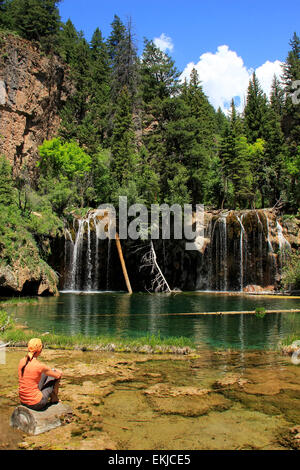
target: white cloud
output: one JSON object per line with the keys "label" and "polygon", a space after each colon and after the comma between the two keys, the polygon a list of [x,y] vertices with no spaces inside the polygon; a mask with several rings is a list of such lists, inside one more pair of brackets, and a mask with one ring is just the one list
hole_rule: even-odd
{"label": "white cloud", "polygon": [[279,78],[282,74],[283,71],[281,66],[282,64],[283,63],[278,60],[277,60],[273,62],[267,61],[261,66],[256,69],[256,75],[265,93],[269,96],[271,91],[271,87],[274,75],[275,74]]}
{"label": "white cloud", "polygon": [[[242,111],[244,106],[249,82],[254,69],[247,69],[241,57],[239,57],[235,51],[231,51],[227,45],[222,45],[217,48],[217,53],[208,52],[201,55],[199,62],[195,64],[192,62],[187,65],[181,76],[181,79],[187,78],[188,80],[193,67],[197,70],[204,91],[212,104],[216,109],[220,106],[225,113],[232,98],[236,98],[237,106],[238,111]],[[256,74],[265,93],[269,95],[274,74],[279,77],[282,72],[280,66],[281,62],[277,60],[273,62],[268,61],[256,69]]]}
{"label": "white cloud", "polygon": [[170,50],[168,51],[172,52],[174,48],[174,45],[171,38],[165,35],[167,34],[163,33],[158,38],[154,38],[153,42],[161,51],[166,52],[166,50]]}

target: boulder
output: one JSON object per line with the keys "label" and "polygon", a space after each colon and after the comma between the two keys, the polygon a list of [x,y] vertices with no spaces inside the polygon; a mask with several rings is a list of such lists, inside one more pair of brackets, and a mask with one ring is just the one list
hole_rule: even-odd
{"label": "boulder", "polygon": [[21,405],[16,408],[15,409],[10,419],[10,425],[21,430],[22,431],[31,435],[37,435],[43,433],[62,425],[60,418],[73,414],[70,405],[65,405],[60,402],[56,404],[50,405],[43,411],[35,411]]}

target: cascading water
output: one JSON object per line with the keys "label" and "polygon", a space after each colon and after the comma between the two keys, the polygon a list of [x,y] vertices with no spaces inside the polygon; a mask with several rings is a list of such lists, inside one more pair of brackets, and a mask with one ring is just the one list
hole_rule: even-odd
{"label": "cascading water", "polygon": [[222,215],[218,220],[218,225],[219,229],[216,236],[216,265],[218,272],[217,280],[218,279],[216,288],[221,291],[225,291],[228,289],[227,276],[227,237],[226,214],[222,214]]}
{"label": "cascading water", "polygon": [[91,245],[91,234],[90,221],[90,217],[89,215],[86,222],[87,226],[88,239],[87,248],[87,274],[86,289],[84,290],[90,291],[92,288],[92,270],[93,266],[92,264]]}
{"label": "cascading water", "polygon": [[279,246],[279,254],[281,270],[287,258],[287,252],[291,252],[291,246],[284,236],[282,227],[278,221],[277,219],[276,223],[277,231]]}
{"label": "cascading water", "polygon": [[272,279],[277,277],[277,264],[276,260],[272,243],[270,239],[270,231],[269,220],[267,214],[264,214],[266,219],[267,233],[268,253],[268,259],[270,260],[269,277],[269,281],[270,283]]}
{"label": "cascading water", "polygon": [[[280,279],[280,272],[286,257],[286,252],[291,250],[291,245],[284,236],[282,227],[273,212],[265,210],[251,210],[240,212],[233,211],[206,213],[204,232],[204,244],[200,251],[185,252],[178,242],[171,244],[165,239],[157,249],[157,255],[161,262],[162,273],[168,281],[171,289],[175,287],[184,288],[183,284],[187,278],[191,289],[218,291],[242,291],[246,288],[251,291],[256,286],[268,287],[277,286]],[[64,289],[78,291],[121,290],[123,280],[120,265],[115,263],[117,252],[115,246],[109,238],[103,239],[101,217],[96,211],[90,211],[86,217],[74,219],[73,226],[65,228],[64,281]],[[129,260],[130,273],[139,272],[140,263],[133,251]],[[142,276],[137,276],[133,281],[145,286]],[[178,273],[177,278],[172,282],[172,273]],[[279,250],[279,255],[277,255],[277,245]]]}
{"label": "cascading water", "polygon": [[[83,219],[79,219],[78,224],[79,224],[77,232],[73,249],[73,255],[71,267],[71,281],[70,286],[69,286],[71,290],[76,290],[76,278],[78,263],[77,263],[79,251],[82,244],[83,234],[84,225],[84,221]],[[74,229],[75,227],[75,220],[74,222]]]}
{"label": "cascading water", "polygon": [[236,217],[239,222],[240,226],[240,291],[243,291],[244,283],[244,267],[246,259],[244,255],[244,241],[246,237],[245,233],[245,229],[242,222],[243,220],[244,214],[242,214],[240,218],[237,214]]}
{"label": "cascading water", "polygon": [[262,286],[263,280],[263,240],[264,232],[263,225],[262,223],[258,212],[256,212],[257,219],[258,223],[258,248],[259,254],[258,258],[259,262],[258,264],[259,280],[258,284]]}

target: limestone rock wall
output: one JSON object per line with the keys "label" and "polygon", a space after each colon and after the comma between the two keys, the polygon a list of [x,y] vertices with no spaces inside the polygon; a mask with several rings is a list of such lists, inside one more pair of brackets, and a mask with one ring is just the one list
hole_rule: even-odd
{"label": "limestone rock wall", "polygon": [[47,57],[40,51],[38,45],[26,40],[8,34],[0,36],[0,153],[6,156],[13,165],[15,174],[25,161],[29,169],[34,169],[38,153],[38,146],[46,139],[52,138],[57,133],[60,123],[59,112],[71,91],[71,87],[66,70],[57,56]]}

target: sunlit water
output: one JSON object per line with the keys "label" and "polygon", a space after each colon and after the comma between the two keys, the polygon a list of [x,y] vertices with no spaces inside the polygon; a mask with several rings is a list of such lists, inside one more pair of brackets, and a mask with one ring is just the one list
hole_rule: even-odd
{"label": "sunlit water", "polygon": [[[129,294],[117,292],[79,294],[73,293],[63,293],[57,298],[41,298],[36,305],[25,304],[18,307],[12,307],[20,322],[42,332],[46,331],[71,335],[78,333],[89,335],[115,335],[125,337],[138,337],[150,334],[159,334],[163,337],[182,336],[193,339],[199,346],[242,349],[272,349],[278,345],[279,340],[293,333],[300,333],[300,313],[283,313],[267,314],[262,318],[258,318],[254,315],[244,314],[227,315],[223,313],[227,311],[241,311],[254,310],[258,307],[274,310],[300,309],[300,299],[292,298],[233,295],[194,292],[190,293],[162,294]],[[223,312],[222,315],[195,315],[201,312]],[[194,315],[181,315],[184,313],[194,313]]]}

